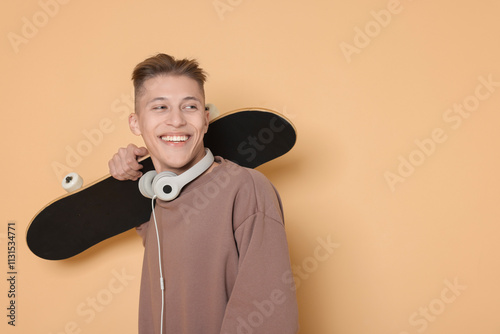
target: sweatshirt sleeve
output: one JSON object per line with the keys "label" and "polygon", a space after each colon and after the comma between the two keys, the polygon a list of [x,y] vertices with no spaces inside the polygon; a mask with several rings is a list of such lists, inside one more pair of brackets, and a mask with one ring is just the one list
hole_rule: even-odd
{"label": "sweatshirt sleeve", "polygon": [[238,274],[226,308],[222,326],[221,334],[243,333],[262,334],[267,333],[293,334],[298,332],[298,315],[295,286],[283,277],[291,271],[287,240],[282,217],[280,198],[266,179],[267,183],[259,191],[265,193],[253,198],[246,198],[244,204],[248,207],[255,203],[256,211],[245,219],[237,227],[234,232],[239,254]]}

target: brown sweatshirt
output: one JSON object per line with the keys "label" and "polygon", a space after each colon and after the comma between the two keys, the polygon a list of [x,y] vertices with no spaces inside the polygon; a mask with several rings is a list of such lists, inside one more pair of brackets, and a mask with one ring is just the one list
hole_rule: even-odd
{"label": "brown sweatshirt", "polygon": [[[210,172],[199,177],[185,187],[178,198],[170,202],[157,201],[155,210],[161,243],[162,265],[165,285],[164,334],[290,334],[298,332],[298,316],[295,287],[290,280],[290,263],[280,198],[271,183],[258,171],[242,167],[216,156],[217,166]],[[153,219],[137,228],[143,240],[145,248],[141,286],[139,312],[139,334],[160,333],[161,295],[157,240]]]}

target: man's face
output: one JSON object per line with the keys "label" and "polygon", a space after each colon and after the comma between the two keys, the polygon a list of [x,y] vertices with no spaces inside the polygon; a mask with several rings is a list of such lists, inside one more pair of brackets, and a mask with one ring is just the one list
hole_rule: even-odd
{"label": "man's face", "polygon": [[207,132],[209,121],[209,112],[205,110],[205,103],[203,94],[197,82],[186,76],[161,75],[149,79],[144,82],[141,93],[137,96],[136,107],[136,113],[131,115],[129,119],[129,124],[132,132],[137,135],[141,135],[150,153],[157,172],[171,171],[179,175],[191,167],[204,157],[203,136]]}

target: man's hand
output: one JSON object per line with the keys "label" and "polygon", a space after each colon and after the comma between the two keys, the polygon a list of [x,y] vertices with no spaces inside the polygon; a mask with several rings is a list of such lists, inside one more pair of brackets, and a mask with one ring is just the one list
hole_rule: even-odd
{"label": "man's hand", "polygon": [[144,147],[140,147],[140,148],[133,144],[129,144],[126,148],[120,148],[118,151],[108,163],[110,174],[115,178],[119,180],[135,180],[139,179],[142,175],[141,169],[144,167],[136,161],[142,157],[147,155],[150,152]]}

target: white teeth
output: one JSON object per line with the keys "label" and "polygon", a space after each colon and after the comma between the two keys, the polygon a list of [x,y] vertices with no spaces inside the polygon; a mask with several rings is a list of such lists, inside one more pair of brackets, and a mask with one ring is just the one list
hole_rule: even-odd
{"label": "white teeth", "polygon": [[187,141],[189,137],[187,136],[163,136],[160,138],[164,141],[169,142],[182,142]]}

